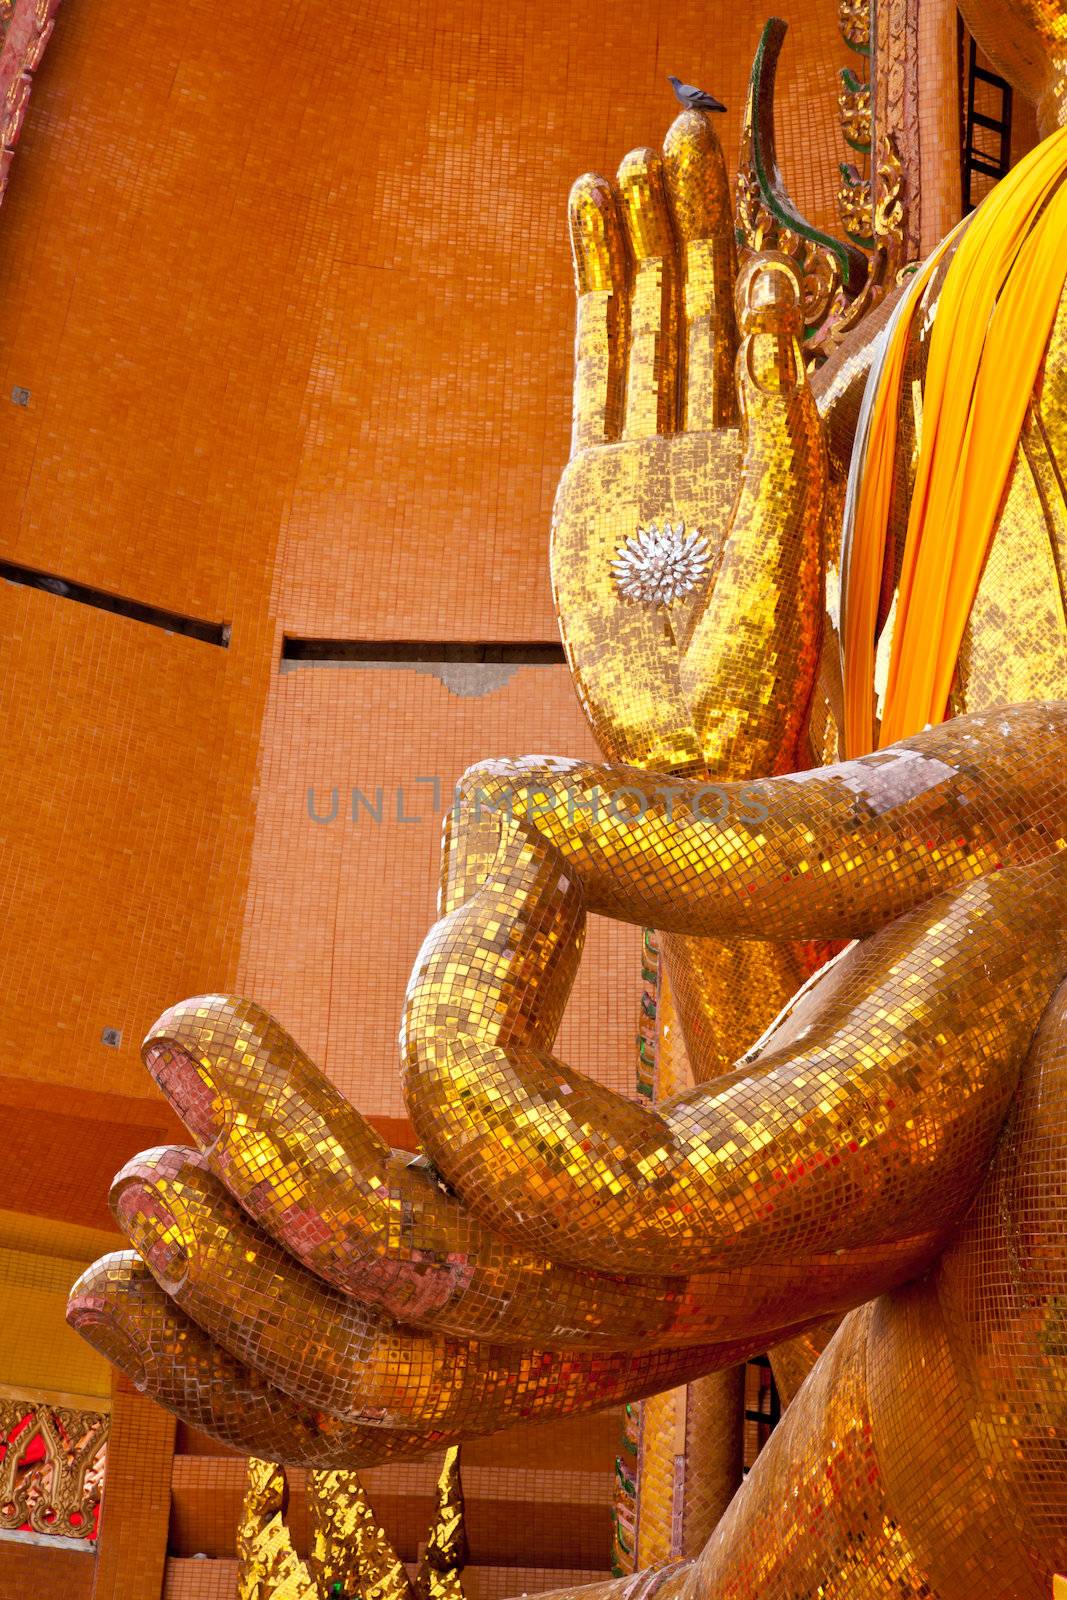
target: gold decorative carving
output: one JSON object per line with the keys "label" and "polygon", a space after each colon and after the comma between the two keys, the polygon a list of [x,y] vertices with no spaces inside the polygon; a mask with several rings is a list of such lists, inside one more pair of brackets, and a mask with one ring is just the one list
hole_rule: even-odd
{"label": "gold decorative carving", "polygon": [[855,242],[865,246],[873,246],[873,212],[871,179],[863,177],[853,165],[843,162],[840,167],[841,179],[837,194],[837,202],[840,217],[846,232]]}
{"label": "gold decorative carving", "polygon": [[237,1539],[239,1565],[237,1600],[332,1600],[359,1595],[364,1600],[464,1600],[460,1574],[468,1556],[458,1446],[447,1450],[436,1488],[436,1511],[418,1573],[413,1584],[399,1555],[376,1516],[357,1472],[348,1470],[310,1471],[307,1482],[311,1543],[307,1561],[298,1556],[287,1521],[288,1481],[283,1467],[254,1457],[249,1459],[247,1487]]}
{"label": "gold decorative carving", "polygon": [[463,1497],[460,1469],[459,1446],[448,1449],[437,1483],[435,1516],[424,1555],[414,1584],[417,1600],[463,1600],[463,1591],[460,1575],[468,1559]]}
{"label": "gold decorative carving", "polygon": [[884,248],[890,260],[890,270],[895,273],[905,262],[905,249],[904,171],[896,143],[892,133],[883,133],[879,143],[873,222],[876,245]]}
{"label": "gold decorative carving", "polygon": [[777,161],[774,124],[774,91],[777,63],[787,27],[784,23],[774,18],[766,25],[756,53],[743,125],[736,194],[738,238],[753,254],[772,250],[788,256],[801,275],[803,316],[807,340],[819,329],[840,297],[851,300],[862,290],[867,270],[862,252],[815,229],[799,212],[789,196]]}
{"label": "gold decorative carving", "polygon": [[838,104],[843,134],[846,142],[854,149],[864,152],[869,151],[872,139],[871,83],[858,80],[850,68],[843,68],[840,74],[841,87],[838,94]]}
{"label": "gold decorative carving", "polygon": [[[911,228],[906,209],[906,163],[901,156],[901,141],[917,160],[918,144],[917,82],[914,55],[916,19],[915,0],[886,0],[878,15],[877,83],[862,82],[850,68],[841,70],[838,103],[845,142],[866,158],[861,166],[842,162],[836,203],[843,227],[851,242],[870,253],[868,278],[860,294],[850,300],[838,295],[808,345],[818,359],[829,352],[881,301],[902,267],[917,251],[917,220]],[[839,0],[839,19],[842,35],[851,48],[868,57],[871,52],[873,0]],[[876,156],[871,157],[875,123],[881,128]],[[892,10],[894,19],[887,27],[884,14]]]}
{"label": "gold decorative carving", "polygon": [[[789,256],[800,272],[803,292],[804,348],[808,356],[819,363],[882,299],[909,255],[903,165],[892,133],[882,133],[873,177],[866,178],[853,166],[843,166],[838,205],[850,242],[846,245],[818,232],[800,216],[788,196],[775,158],[773,100],[776,67],[786,25],[773,21],[767,25],[756,56],[742,134],[736,194],[738,240],[753,253],[774,250]],[[844,73],[858,108],[866,107],[868,141],[870,137],[871,87]],[[849,10],[854,22],[859,6]]]}
{"label": "gold decorative carving", "polygon": [[[843,137],[847,145],[865,157],[862,170],[851,163],[842,163],[840,167],[841,182],[837,191],[837,207],[846,235],[865,250],[873,247],[873,188],[868,165],[873,135],[872,85],[866,78],[861,80],[849,66],[839,72],[838,108]],[[839,7],[839,23],[843,37],[852,49],[869,58],[870,50],[872,0],[843,0]]]}
{"label": "gold decorative carving", "polygon": [[96,1516],[102,1493],[110,1418],[107,1414],[35,1401],[0,1398],[0,1439],[3,1443],[3,1458],[0,1462],[0,1529],[14,1530],[28,1526],[35,1533],[88,1540],[95,1536]]}
{"label": "gold decorative carving", "polygon": [[898,274],[908,261],[905,242],[905,214],[903,200],[903,175],[898,151],[891,135],[883,134],[879,142],[879,159],[875,170],[873,219],[868,212],[868,225],[873,227],[870,271],[863,291],[851,302],[840,296],[821,326],[809,341],[808,347],[819,359],[827,356],[884,298],[897,282]]}
{"label": "gold decorative carving", "polygon": [[285,1517],[288,1497],[288,1486],[284,1468],[254,1457],[248,1460],[246,1491],[237,1533],[236,1550],[238,1558],[237,1600],[315,1600],[315,1591],[306,1565],[297,1555]]}
{"label": "gold decorative carving", "polygon": [[[880,0],[874,19],[877,43],[875,55],[876,73],[874,84],[874,125],[892,138],[899,166],[898,196],[903,205],[902,226],[903,260],[915,260],[919,254],[920,227],[919,206],[916,188],[920,171],[920,151],[918,65],[918,0]],[[875,187],[875,207],[879,205],[878,182]]]}
{"label": "gold decorative carving", "polygon": [[838,8],[839,28],[846,43],[854,50],[861,53],[869,54],[871,45],[871,7],[870,0],[839,0]]}

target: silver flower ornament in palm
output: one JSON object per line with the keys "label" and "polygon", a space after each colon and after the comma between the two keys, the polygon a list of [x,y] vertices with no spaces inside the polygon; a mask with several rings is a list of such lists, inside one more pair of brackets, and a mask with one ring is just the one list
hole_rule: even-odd
{"label": "silver flower ornament in palm", "polygon": [[706,579],[710,558],[707,541],[698,529],[687,534],[684,519],[676,524],[664,522],[662,529],[654,522],[619,546],[612,568],[618,591],[624,600],[640,602],[653,606],[665,606],[695,590]]}

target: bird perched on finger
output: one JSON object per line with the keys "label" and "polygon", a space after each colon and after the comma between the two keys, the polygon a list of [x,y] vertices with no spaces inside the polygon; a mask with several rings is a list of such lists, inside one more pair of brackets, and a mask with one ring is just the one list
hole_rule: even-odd
{"label": "bird perched on finger", "polygon": [[684,108],[712,112],[725,112],[726,107],[712,96],[698,87],[681,82],[676,76],[668,75],[668,79],[678,100]]}

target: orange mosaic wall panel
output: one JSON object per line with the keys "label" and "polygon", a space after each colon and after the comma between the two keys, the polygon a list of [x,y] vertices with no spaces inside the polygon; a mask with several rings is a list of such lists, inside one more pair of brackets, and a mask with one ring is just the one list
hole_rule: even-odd
{"label": "orange mosaic wall panel", "polygon": [[[289,536],[275,604],[290,631],[392,637],[553,637],[544,551],[546,516],[567,443],[572,305],[564,217],[568,185],[583,168],[613,166],[630,145],[660,140],[674,112],[667,71],[707,83],[730,107],[723,134],[732,160],[751,57],[766,7],[719,0],[635,0],[630,5],[417,0],[339,9],[319,0],[268,10],[145,3],[135,23],[96,0],[84,0],[64,13],[40,70],[0,228],[2,396],[16,384],[31,391],[26,409],[3,406],[0,463],[4,555],[176,610],[229,621],[240,591],[270,568],[272,541]],[[781,74],[781,141],[798,199],[819,222],[832,223],[838,149],[835,70],[846,59],[831,0],[784,9],[793,26]]]}
{"label": "orange mosaic wall panel", "polygon": [[[418,948],[434,918],[443,815],[462,772],[477,758],[519,747],[595,757],[595,749],[563,666],[518,669],[494,692],[459,696],[426,671],[300,665],[273,678],[264,730],[264,757],[237,988],[271,1010],[346,1095],[367,1112],[403,1117],[397,1042],[404,991]],[[568,1059],[628,1093],[635,1087],[640,930],[596,919],[560,1045]]]}
{"label": "orange mosaic wall panel", "polygon": [[25,1600],[32,1596],[34,1600],[91,1600],[95,1565],[93,1557],[87,1553],[67,1550],[50,1550],[37,1546],[5,1542],[0,1552],[0,1600]]}
{"label": "orange mosaic wall panel", "polygon": [[[251,838],[253,781],[258,733],[256,691],[240,677],[239,644],[232,653],[21,586],[0,584],[4,631],[17,669],[5,675],[0,700],[6,749],[2,825],[8,869],[2,879],[4,927],[3,1072],[69,1088],[143,1097],[151,1089],[136,1048],[147,1027],[167,1001],[232,978],[240,927],[242,861]],[[101,1039],[106,1027],[121,1031],[121,1046],[111,1049]]]}
{"label": "orange mosaic wall panel", "polygon": [[[218,11],[149,5],[131,19],[92,0],[64,11],[40,73],[0,224],[0,259],[5,286],[0,343],[3,349],[3,554],[15,560],[177,611],[229,622],[251,578],[262,590],[301,447],[298,416],[308,377],[312,339],[307,308],[295,303],[290,251],[302,208],[284,171],[256,171],[250,161],[272,91],[280,90],[287,47],[260,14]],[[25,409],[6,405],[15,383],[31,391]],[[275,323],[264,338],[264,313],[274,307]]]}

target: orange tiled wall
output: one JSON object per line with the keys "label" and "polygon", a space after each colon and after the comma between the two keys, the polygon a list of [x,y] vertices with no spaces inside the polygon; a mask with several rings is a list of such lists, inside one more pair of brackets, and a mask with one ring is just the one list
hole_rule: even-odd
{"label": "orange tiled wall", "polygon": [[[1,478],[6,549],[17,557],[174,608],[227,619],[270,565],[272,540],[284,530],[292,547],[275,597],[296,631],[382,635],[550,637],[552,627],[543,555],[545,517],[567,439],[571,292],[562,213],[569,182],[585,167],[611,167],[630,145],[660,139],[673,112],[666,71],[707,83],[730,107],[723,134],[735,148],[747,73],[765,6],[749,0],[605,0],[577,7],[566,0],[413,0],[219,7],[197,0],[176,8],[149,0],[131,16],[95,0],[80,0],[63,11],[39,77],[0,230],[2,376],[32,390],[26,412],[5,409]],[[800,203],[829,223],[836,180],[835,68],[849,57],[837,35],[833,0],[791,1],[782,13],[794,23],[781,72],[781,144]],[[466,557],[450,569],[432,558],[442,544]]]}
{"label": "orange tiled wall", "polygon": [[[458,696],[427,672],[303,665],[273,678],[264,731],[264,757],[238,983],[276,1014],[351,1099],[385,1116],[403,1116],[397,1064],[397,1036],[404,989],[420,944],[435,915],[442,811],[450,804],[456,780],[474,760],[523,748],[595,757],[597,750],[574,697],[566,667],[527,667],[484,697]],[[640,931],[593,918],[586,953],[558,1046],[566,1059],[628,1093],[635,1087]],[[381,821],[357,798],[353,818],[353,789],[362,793]]]}
{"label": "orange tiled wall", "polygon": [[65,1550],[49,1550],[42,1547],[4,1542],[0,1555],[0,1600],[78,1600],[91,1600],[95,1563],[91,1555],[81,1552]]}
{"label": "orange tiled wall", "polygon": [[[71,1090],[106,1087],[117,1094],[144,1094],[145,1080],[134,1047],[141,1020],[167,995],[233,980],[233,950],[241,935],[235,868],[251,835],[250,797],[259,723],[252,684],[236,682],[246,651],[238,637],[232,653],[24,587],[0,584],[0,613],[15,669],[4,681],[4,850],[15,871],[4,878],[4,1067]],[[123,1048],[115,1052],[100,1044],[105,1025],[123,1030]]]}
{"label": "orange tiled wall", "polygon": [[[106,1094],[121,1125],[131,1096],[152,1098],[134,1046],[159,1008],[185,993],[240,982],[279,1006],[370,1111],[398,1107],[388,1063],[404,969],[431,903],[434,829],[410,847],[393,838],[364,885],[354,841],[337,885],[332,851],[280,817],[304,741],[337,770],[365,751],[442,774],[487,751],[591,748],[561,673],[543,703],[529,673],[489,699],[454,704],[426,678],[297,681],[276,676],[281,632],[370,637],[552,638],[545,541],[552,489],[566,450],[572,297],[562,215],[570,179],[662,134],[672,113],[666,70],[707,83],[730,105],[723,132],[732,148],[762,7],[703,0],[528,7],[523,0],[231,8],[146,2],[133,19],[91,0],[64,9],[41,70],[0,223],[0,555],[146,602],[233,626],[226,651],[39,593],[0,586],[9,661],[0,707],[7,756],[0,796],[4,929],[0,1087],[13,1103],[31,1081],[68,1095]],[[828,223],[838,148],[833,71],[843,57],[832,0],[796,5],[781,80],[780,143],[801,204]],[[569,1041],[578,1059],[607,1058],[629,1031],[629,995],[604,1022],[624,936],[609,937],[587,977]],[[22,1164],[0,1202],[38,1209],[54,1203]],[[367,950],[371,978],[327,991],[326,962],[336,935],[347,977]],[[373,1039],[373,1070],[350,1049],[353,1035]],[[5,399],[15,383],[32,392],[25,410]],[[103,1027],[123,1029],[121,1050],[101,1044]]]}
{"label": "orange tiled wall", "polygon": [[92,1600],[156,1600],[163,1586],[171,1499],[171,1463],[175,1427],[173,1418],[135,1391],[125,1378],[115,1375],[112,1396],[112,1421]]}

